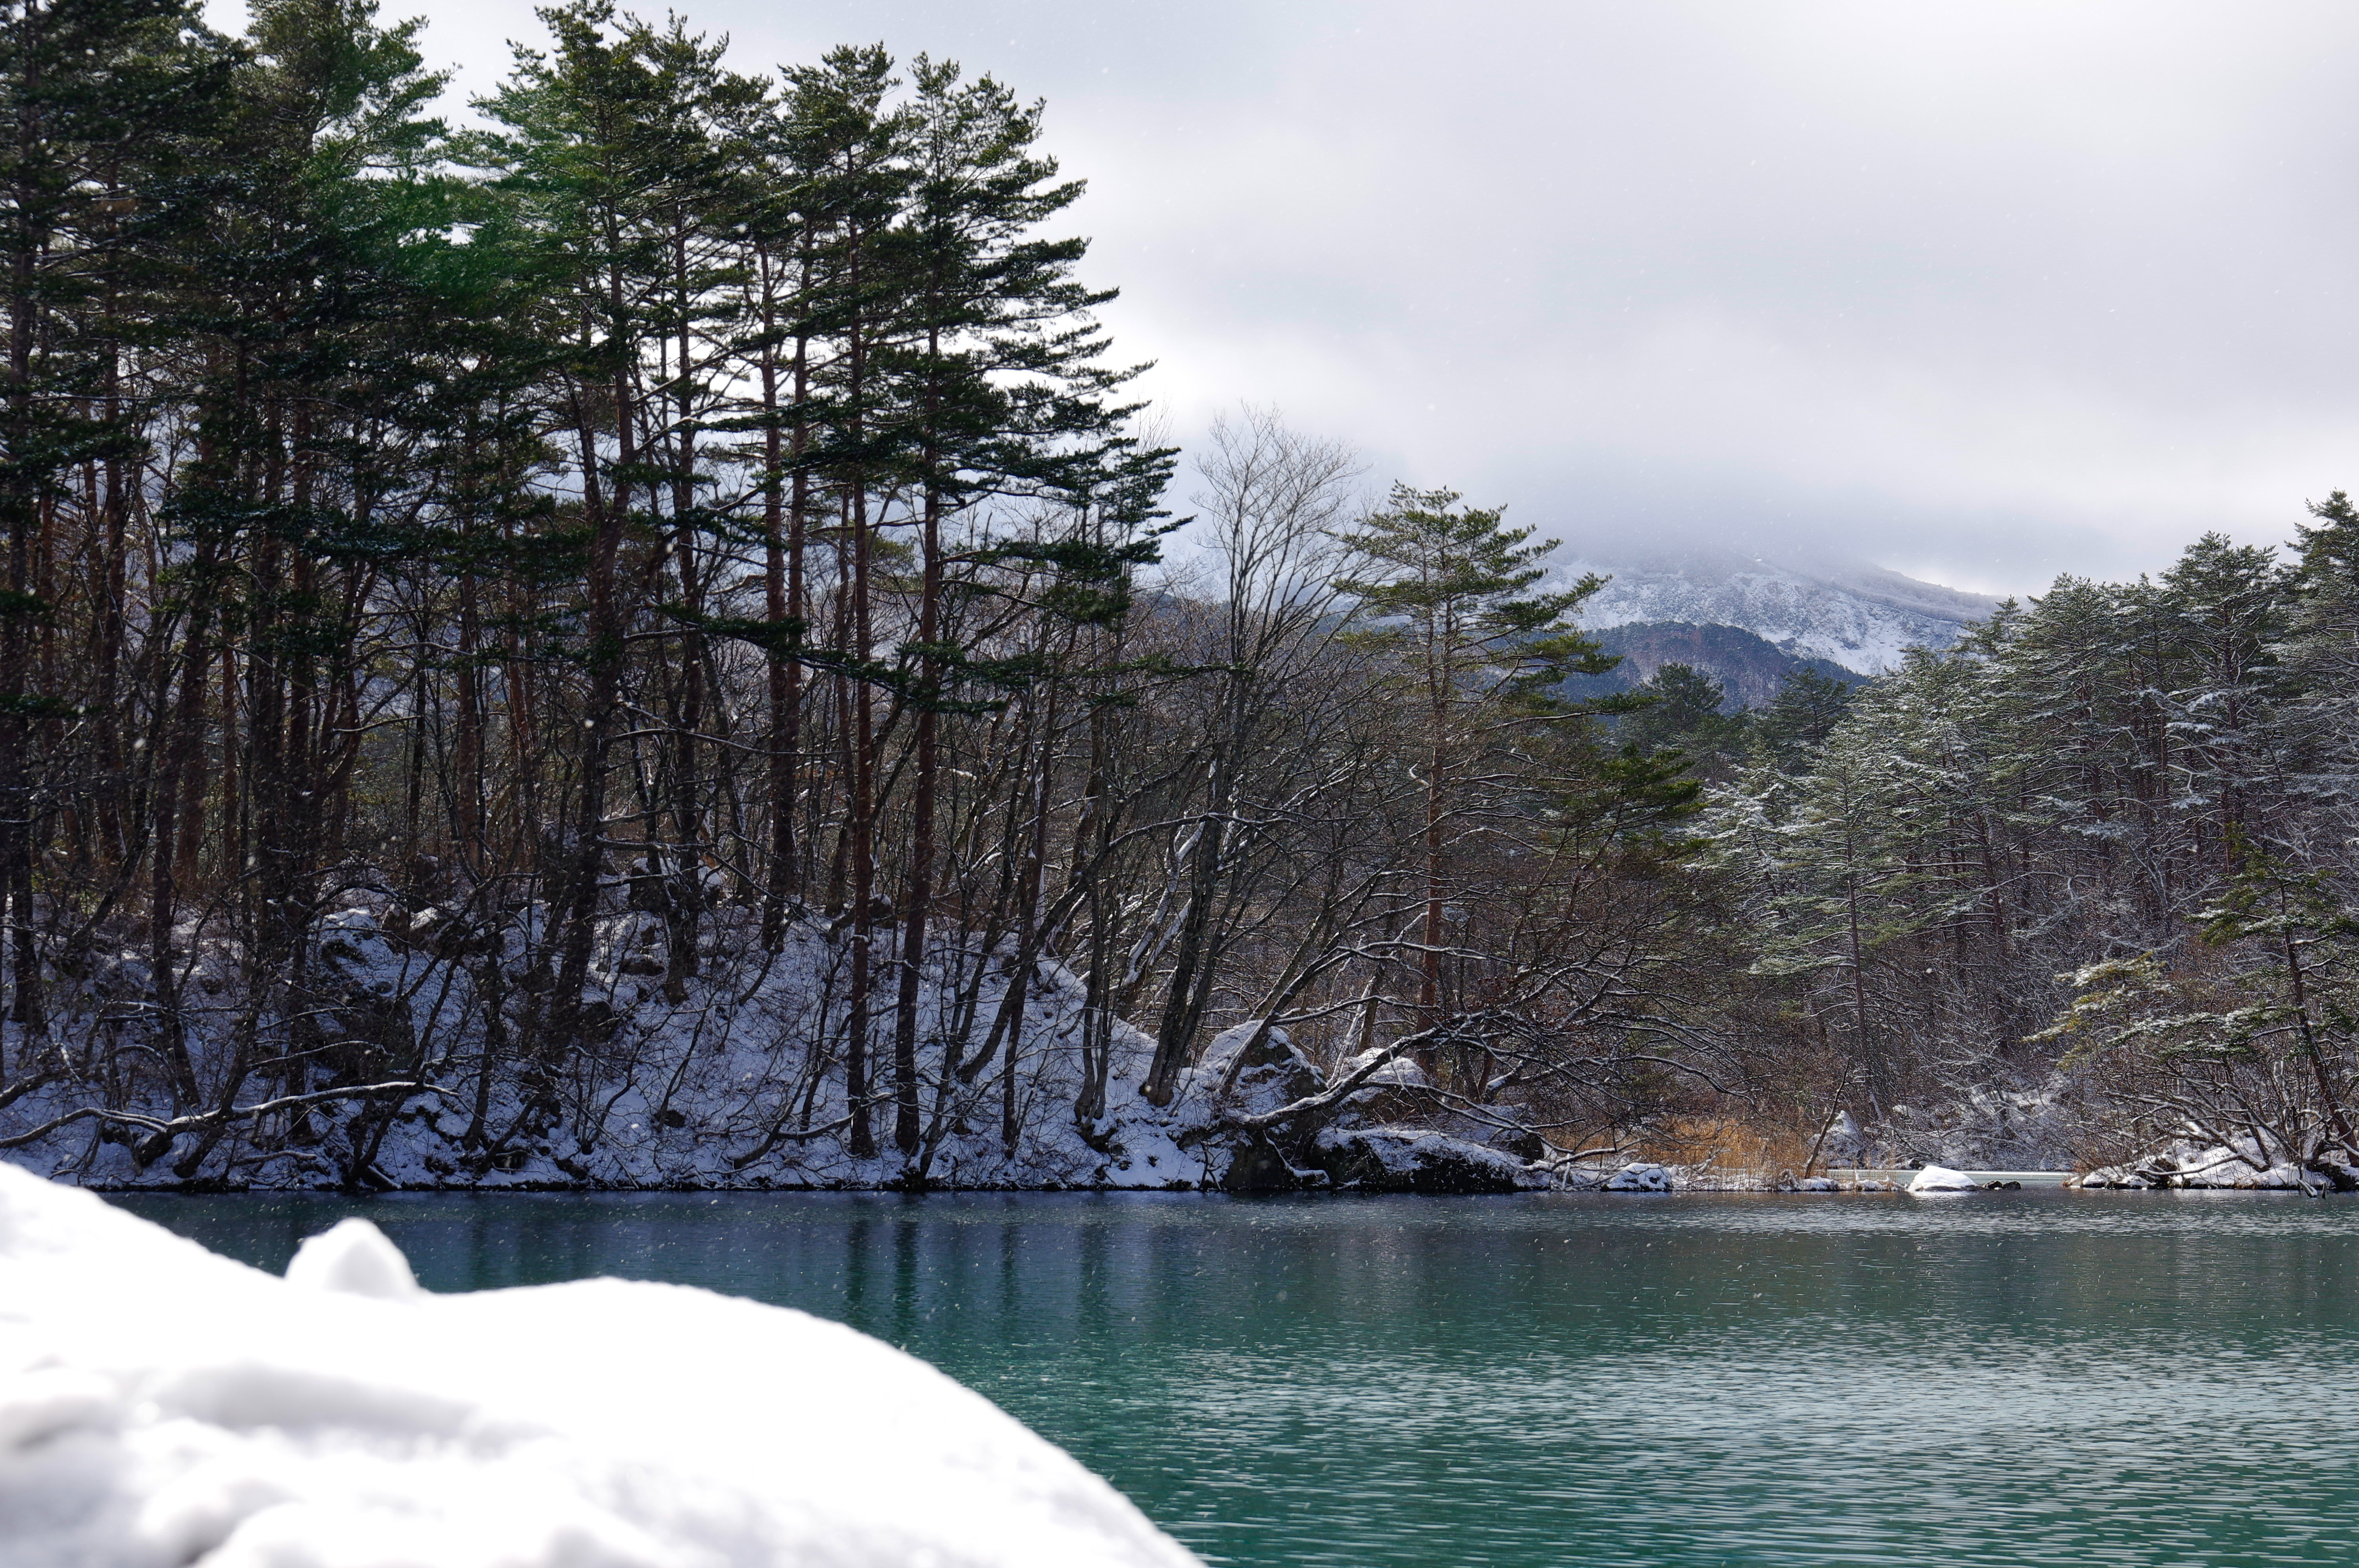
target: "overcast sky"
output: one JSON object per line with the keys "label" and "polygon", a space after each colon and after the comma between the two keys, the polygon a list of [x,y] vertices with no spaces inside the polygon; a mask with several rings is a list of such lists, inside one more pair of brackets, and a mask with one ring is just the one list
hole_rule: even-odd
{"label": "overcast sky", "polygon": [[[1451,486],[1609,560],[1665,541],[1723,541],[1771,554],[1850,556],[1965,588],[2037,589],[2060,569],[2114,576],[2159,568],[2206,527],[2268,544],[2288,537],[2305,499],[2359,485],[2359,315],[2351,277],[2359,261],[2359,7],[2333,4],[2009,3],[1352,3],[1348,0],[683,0],[691,24],[734,37],[733,64],[749,71],[850,40],[953,58],[1049,102],[1049,146],[1092,187],[1071,220],[1095,241],[1089,276],[1125,292],[1108,318],[1183,443],[1241,399],[1277,406],[1297,427],[1358,444],[1375,480]],[[479,92],[506,68],[506,39],[541,36],[526,0],[386,0],[386,16],[427,15],[427,55]],[[213,0],[217,24],[239,25],[238,0]]]}

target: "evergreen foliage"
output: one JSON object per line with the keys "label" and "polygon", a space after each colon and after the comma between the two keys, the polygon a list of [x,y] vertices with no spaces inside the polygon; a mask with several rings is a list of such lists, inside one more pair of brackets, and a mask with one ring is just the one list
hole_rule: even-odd
{"label": "evergreen foliage", "polygon": [[1759,929],[1757,971],[1793,987],[1800,1022],[1838,1047],[1848,1093],[1880,1116],[1903,1100],[2041,1082],[2060,1059],[2092,1119],[2082,1133],[2091,1156],[2199,1135],[2211,1143],[2258,1139],[2254,1156],[2316,1164],[2349,1144],[2355,1048],[2350,959],[2354,782],[2345,568],[2351,511],[2339,492],[2299,534],[2302,559],[2289,569],[2271,552],[2206,535],[2157,579],[2103,585],[2068,577],[2031,603],[2007,606],[1956,652],[1924,655],[1857,695],[1838,719],[1763,749],[1762,762],[1719,798],[1710,819],[1722,863],[1750,885],[1745,918]]}
{"label": "evergreen foliage", "polygon": [[[940,1149],[995,1126],[1011,1180],[1058,1124],[1107,1148],[1114,1100],[1166,1101],[1214,1032],[1254,1017],[1324,1054],[1415,1049],[1439,1074],[1437,1113],[1595,1127],[1661,1103],[1625,1070],[1633,1053],[1721,1047],[1644,975],[1670,973],[1701,902],[1681,870],[1697,786],[1679,759],[1606,746],[1594,719],[1643,702],[1565,703],[1550,684],[1612,666],[1570,620],[1595,581],[1545,591],[1540,542],[1437,491],[1359,516],[1349,459],[1258,415],[1200,533],[1228,579],[1207,596],[1159,562],[1175,454],[1144,430],[1066,218],[1082,189],[1044,149],[1044,108],[957,64],[859,46],[754,77],[681,17],[649,23],[597,0],[555,5],[464,131],[439,120],[416,23],[384,24],[369,0],[264,0],[235,41],[162,0],[5,8],[11,368],[0,498],[11,572],[0,612],[0,856],[9,951],[0,1142],[93,1165],[119,1145],[142,1180],[245,1180],[275,1169],[363,1186],[396,1123],[443,1128],[453,1181],[591,1151],[636,1113],[759,1172],[831,1148],[868,1179],[927,1182]],[[788,958],[815,969],[808,1020],[772,1038],[726,1112],[669,1101]],[[398,982],[360,979],[347,932],[368,928],[401,953]],[[1038,1039],[1028,1000],[1072,987],[1080,1029]],[[1160,1014],[1151,1056],[1133,1061],[1140,1011]]]}
{"label": "evergreen foliage", "polygon": [[[416,23],[382,24],[370,0],[258,0],[244,39],[217,37],[175,0],[0,0],[6,383],[0,403],[1,1149],[149,1181],[321,1180],[367,1187],[395,1126],[433,1125],[452,1182],[678,1132],[750,1180],[937,1181],[945,1149],[997,1151],[988,1180],[1023,1181],[1060,1138],[1119,1160],[1126,1114],[1217,1105],[1273,1050],[1388,1084],[1390,1113],[1523,1147],[1624,1149],[1730,1107],[1821,1119],[1841,1105],[1904,1137],[1913,1103],[2060,1084],[2121,1140],[2243,1126],[2312,1162],[2349,1145],[2359,978],[2351,854],[2359,752],[2359,511],[2338,491],[2299,527],[2294,561],[2209,535],[2152,581],[2071,579],[1864,688],[1806,671],[1750,713],[1687,665],[1585,701],[1564,685],[1615,667],[1577,622],[1599,579],[1550,580],[1547,540],[1442,489],[1361,502],[1351,454],[1251,410],[1197,456],[1200,515],[1175,522],[1164,501],[1180,456],[1156,439],[1106,335],[1040,105],[952,63],[862,47],[745,76],[708,36],[571,0],[459,132],[439,120]],[[353,967],[358,931],[399,955],[387,981]],[[1249,1038],[1203,1083],[1208,1042],[1241,1023]]]}

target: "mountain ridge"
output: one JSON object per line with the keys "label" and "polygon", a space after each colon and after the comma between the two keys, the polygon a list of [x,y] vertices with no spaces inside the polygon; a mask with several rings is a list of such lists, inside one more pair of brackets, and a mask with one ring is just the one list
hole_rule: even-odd
{"label": "mountain ridge", "polygon": [[1897,666],[1908,647],[1947,648],[1998,607],[1999,599],[1917,579],[1865,562],[1820,562],[1802,557],[1775,558],[1727,550],[1693,549],[1674,554],[1614,551],[1561,555],[1552,570],[1568,582],[1590,571],[1611,579],[1580,611],[1580,621],[1592,633],[1631,625],[1680,624],[1731,627],[1749,633],[1791,656],[1829,662],[1861,676],[1880,676]]}
{"label": "mountain ridge", "polygon": [[1607,675],[1571,677],[1554,689],[1568,697],[1593,697],[1633,689],[1647,682],[1664,665],[1683,664],[1713,678],[1726,693],[1720,709],[1732,713],[1742,708],[1763,708],[1777,699],[1789,675],[1807,671],[1851,685],[1871,678],[1832,661],[1788,652],[1739,627],[1687,622],[1636,622],[1591,631],[1603,652],[1619,656],[1624,663]]}

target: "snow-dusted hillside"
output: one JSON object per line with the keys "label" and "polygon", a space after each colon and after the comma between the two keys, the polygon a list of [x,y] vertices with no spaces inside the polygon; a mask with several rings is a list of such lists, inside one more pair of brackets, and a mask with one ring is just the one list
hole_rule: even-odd
{"label": "snow-dusted hillside", "polygon": [[[737,904],[709,911],[701,971],[675,1003],[641,970],[657,917],[617,906],[602,921],[591,973],[597,1039],[540,1060],[518,1045],[532,1031],[525,938],[542,916],[536,907],[467,945],[499,951],[462,952],[377,894],[354,893],[353,905],[326,916],[308,991],[332,1043],[304,1087],[319,1090],[380,1080],[424,1087],[381,1101],[360,1098],[238,1119],[209,1139],[191,1130],[165,1154],[142,1155],[122,1128],[161,1129],[176,1109],[158,1085],[108,1119],[89,1114],[103,1088],[73,1054],[0,1112],[7,1159],[57,1178],[103,1186],[876,1186],[908,1179],[912,1162],[891,1147],[863,1159],[848,1152],[842,1045],[847,941],[819,917],[793,922],[776,955],[753,940],[757,912]],[[1020,1058],[1012,1105],[1000,1065],[967,1076],[940,1070],[938,1039],[954,1033],[974,1047],[1005,999],[1013,965],[951,934],[936,942],[920,987],[928,1081],[922,1180],[940,1186],[1192,1186],[1206,1179],[1209,1151],[1180,1151],[1173,1110],[1142,1106],[1136,1090],[1151,1042],[1118,1018],[1095,1021],[1106,1076],[1104,1113],[1085,1128],[1073,1116],[1090,1022],[1083,986],[1054,961],[1040,959],[1006,1047]],[[216,1005],[190,1011],[187,1038],[207,1103],[223,1103],[245,999],[233,950],[188,928],[196,993]],[[140,954],[126,949],[104,968],[106,989],[135,994],[147,984]],[[87,1043],[107,1027],[60,992],[59,1036]],[[298,1085],[245,1081],[236,1100],[252,1105]],[[487,1048],[484,1019],[495,1009],[509,1044]],[[871,1112],[890,1130],[891,1103]]]}
{"label": "snow-dusted hillside", "polygon": [[[1541,1146],[1494,1117],[1469,1119],[1410,1093],[1389,1066],[1298,1121],[1269,1115],[1327,1091],[1330,1078],[1278,1030],[1250,1020],[1219,1034],[1162,1106],[1142,1098],[1150,1039],[1123,1020],[1092,1012],[1085,983],[1051,959],[1037,959],[1017,1013],[1008,1004],[1014,954],[939,929],[919,978],[921,1134],[915,1155],[897,1152],[886,1065],[868,1082],[878,1150],[853,1153],[842,1046],[847,938],[817,916],[792,922],[776,954],[755,941],[758,911],[734,904],[709,911],[701,970],[672,1002],[642,962],[654,915],[617,907],[601,922],[592,972],[597,1033],[561,1050],[531,1051],[534,1006],[522,936],[542,918],[538,907],[459,943],[378,895],[364,892],[325,918],[305,991],[305,1021],[324,1037],[317,1065],[299,1081],[238,1070],[238,1021],[252,1010],[229,948],[186,929],[197,993],[217,1005],[190,1010],[185,1040],[207,1106],[244,1106],[227,1115],[178,1108],[162,1083],[114,1097],[73,1048],[59,1051],[0,1107],[0,1160],[67,1182],[113,1188],[872,1188],[880,1187],[1294,1190],[1302,1185],[1416,1191],[1506,1191],[1546,1181],[1527,1164]],[[70,1012],[60,988],[55,1034],[87,1046],[113,1023],[95,994]],[[143,981],[138,953],[121,952],[101,977],[110,994]],[[1087,1074],[1102,1095],[1096,1115],[1075,1115]],[[1484,1143],[1504,1129],[1514,1155]]]}
{"label": "snow-dusted hillside", "polygon": [[1560,557],[1556,568],[1569,579],[1592,570],[1613,579],[1581,612],[1582,623],[1593,630],[1642,622],[1673,622],[1738,627],[1799,656],[1827,659],[1864,675],[1882,674],[1897,665],[1904,650],[1911,646],[1945,647],[1955,643],[1967,623],[1987,617],[1999,601],[1986,596],[1930,584],[1865,564],[1825,565],[1710,551],[1659,557],[1598,551],[1584,557]]}

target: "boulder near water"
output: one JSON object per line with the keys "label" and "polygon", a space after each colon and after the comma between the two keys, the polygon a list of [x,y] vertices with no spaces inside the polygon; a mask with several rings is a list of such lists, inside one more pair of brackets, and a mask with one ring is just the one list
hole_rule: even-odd
{"label": "boulder near water", "polygon": [[1614,1192],[1636,1192],[1666,1193],[1674,1190],[1674,1183],[1669,1172],[1658,1163],[1636,1162],[1624,1167],[1603,1184],[1603,1190]]}
{"label": "boulder near water", "polygon": [[1912,1193],[1935,1193],[1971,1192],[1984,1190],[1983,1183],[1965,1173],[1945,1167],[1928,1165],[1917,1173],[1908,1184],[1907,1190]]}
{"label": "boulder near water", "polygon": [[1318,1093],[1326,1084],[1325,1076],[1291,1040],[1286,1030],[1256,1020],[1223,1031],[1211,1042],[1197,1069],[1200,1082],[1212,1087],[1238,1109],[1250,1113],[1268,1112]]}
{"label": "boulder near water", "polygon": [[1310,1156],[1337,1187],[1358,1191],[1454,1195],[1510,1193],[1540,1184],[1525,1162],[1509,1152],[1418,1128],[1326,1129],[1316,1141]]}

